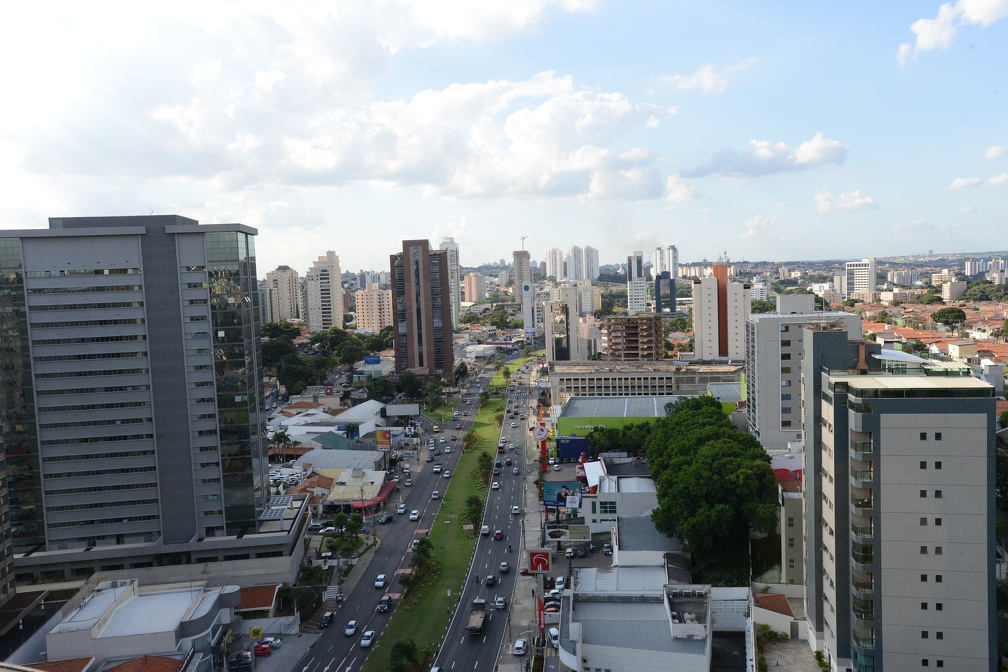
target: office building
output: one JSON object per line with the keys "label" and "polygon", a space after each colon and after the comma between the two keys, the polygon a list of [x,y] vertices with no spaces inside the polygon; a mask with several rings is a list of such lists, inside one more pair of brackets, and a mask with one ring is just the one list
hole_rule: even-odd
{"label": "office building", "polygon": [[343,297],[339,257],[331,249],[323,256],[318,257],[307,272],[305,280],[305,319],[311,332],[323,331],[332,327],[343,327],[342,317],[345,311]]}
{"label": "office building", "polygon": [[715,263],[712,268],[713,275],[693,282],[694,359],[709,361],[727,359],[741,362],[745,357],[745,322],[751,311],[750,287],[744,283],[729,282],[730,266]]}
{"label": "office building", "polygon": [[464,279],[464,297],[466,302],[473,303],[477,302],[486,298],[486,293],[485,280],[484,276],[478,273],[468,273]]}
{"label": "office building", "polygon": [[298,272],[286,265],[280,265],[276,270],[267,272],[267,281],[270,288],[270,297],[271,304],[269,312],[273,322],[292,321],[298,321],[302,319],[303,311],[301,286]]}
{"label": "office building", "polygon": [[654,314],[641,314],[630,316],[610,316],[600,320],[602,359],[607,360],[655,361],[663,357],[665,343],[662,316]]}
{"label": "office building", "polygon": [[409,370],[422,375],[440,375],[451,384],[454,380],[451,310],[448,288],[450,277],[447,252],[443,250],[432,250],[428,240],[405,240],[401,251],[390,256],[390,269],[393,280],[392,287],[393,325],[395,334],[395,372],[400,373]]}
{"label": "office building", "polygon": [[823,651],[832,668],[871,671],[935,668],[994,671],[997,663],[994,582],[994,453],[995,403],[992,386],[971,376],[967,366],[923,359],[896,350],[873,350],[848,342],[846,333],[805,329],[802,385],[805,404],[806,615],[810,647]]}
{"label": "office building", "polygon": [[676,283],[669,271],[664,271],[655,278],[654,290],[655,294],[654,301],[654,312],[657,314],[668,314],[676,312]]}
{"label": "office building", "polygon": [[557,282],[565,279],[566,275],[565,267],[566,261],[562,250],[558,248],[552,248],[547,251],[545,262],[546,266],[545,276],[554,278]]}
{"label": "office building", "polygon": [[568,281],[576,282],[585,279],[584,250],[578,246],[572,246],[569,251],[566,257],[566,277]]}
{"label": "office building", "polygon": [[859,261],[854,261],[846,262],[845,269],[845,283],[844,292],[845,296],[849,296],[854,292],[873,292],[876,288],[876,279],[877,271],[875,258],[869,258]]}
{"label": "office building", "polygon": [[122,563],[127,556],[139,564],[163,553],[190,553],[196,544],[212,551],[208,538],[246,535],[245,549],[259,530],[267,493],[264,418],[254,239],[256,230],[239,224],[202,225],[180,216],[50,218],[50,229],[9,231],[0,233],[0,259],[7,310],[3,351],[3,412],[18,422],[2,422],[14,550],[32,554],[14,559],[27,580],[82,575]]}
{"label": "office building", "polygon": [[534,280],[530,256],[529,252],[525,250],[513,251],[514,277],[513,276],[515,301],[519,303],[524,307],[524,296],[527,292],[522,291],[523,286],[533,286]]}
{"label": "office building", "polygon": [[[799,444],[802,438],[801,405],[801,357],[803,350],[803,327],[808,324],[821,325],[828,324],[842,326],[851,342],[862,338],[861,316],[844,312],[814,312],[813,295],[780,295],[778,299],[778,308],[776,313],[750,314],[746,321],[746,412],[749,432],[754,435],[765,449],[785,449],[789,443]],[[793,311],[789,310],[788,301],[798,303]]]}
{"label": "office building", "polygon": [[642,312],[646,312],[648,308],[647,295],[648,282],[644,272],[643,251],[635,251],[627,258],[627,312],[631,315]]}
{"label": "office building", "polygon": [[453,237],[444,237],[440,247],[448,253],[448,267],[449,275],[447,287],[447,291],[450,302],[451,312],[451,323],[453,328],[459,325],[461,297],[461,275],[459,257],[459,247]]}
{"label": "office building", "polygon": [[599,250],[591,246],[584,246],[585,272],[585,280],[594,281],[598,279],[600,266],[599,259]]}
{"label": "office building", "polygon": [[378,285],[370,284],[363,290],[355,291],[356,319],[356,329],[365,330],[378,334],[383,328],[392,326],[392,289],[381,289]]}

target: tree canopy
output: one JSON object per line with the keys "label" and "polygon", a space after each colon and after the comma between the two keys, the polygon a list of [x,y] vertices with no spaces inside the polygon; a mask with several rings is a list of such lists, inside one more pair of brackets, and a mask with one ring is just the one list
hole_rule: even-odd
{"label": "tree canopy", "polygon": [[277,338],[284,336],[292,340],[300,336],[301,332],[300,328],[285,322],[283,323],[272,322],[261,325],[260,334],[263,338]]}
{"label": "tree canopy", "polygon": [[962,309],[954,307],[949,307],[940,309],[931,314],[931,320],[949,326],[957,324],[961,324],[965,321],[966,317],[965,313]]}
{"label": "tree canopy", "polygon": [[772,532],[776,521],[775,481],[769,457],[753,436],[736,430],[723,412],[719,403],[711,397],[682,400],[671,408],[669,417],[658,420],[645,445],[657,491],[659,507],[651,514],[657,529],[666,534],[680,537],[699,563],[712,557],[719,548],[748,536],[750,531]]}

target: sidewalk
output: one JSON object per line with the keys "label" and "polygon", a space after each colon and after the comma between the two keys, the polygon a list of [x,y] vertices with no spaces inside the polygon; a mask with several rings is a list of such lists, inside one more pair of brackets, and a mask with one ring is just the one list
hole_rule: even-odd
{"label": "sidewalk", "polygon": [[[357,557],[354,568],[342,582],[342,592],[344,596],[349,595],[360,581],[362,576],[366,575],[368,567],[380,542],[375,536],[375,542]],[[340,606],[345,602],[332,598],[325,600],[310,622],[302,623],[301,628],[302,632],[311,633],[320,633],[319,621],[324,613],[330,611],[338,613]],[[340,579],[339,568],[332,575],[330,582],[330,588],[334,588],[340,585]],[[316,543],[314,539],[309,547],[308,552],[314,556]]]}

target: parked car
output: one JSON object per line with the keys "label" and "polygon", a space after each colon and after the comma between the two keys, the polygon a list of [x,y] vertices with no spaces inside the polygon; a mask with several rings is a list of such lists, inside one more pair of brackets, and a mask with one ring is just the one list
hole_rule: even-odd
{"label": "parked car", "polygon": [[264,637],[261,641],[269,645],[272,649],[276,649],[280,647],[282,643],[281,639],[274,637]]}
{"label": "parked car", "polygon": [[272,652],[272,647],[268,644],[260,642],[254,646],[254,655],[257,657],[270,656]]}
{"label": "parked car", "polygon": [[584,547],[579,546],[576,550],[576,555],[578,558],[582,558],[586,557],[587,553]]}
{"label": "parked car", "polygon": [[251,669],[251,658],[246,656],[241,652],[228,659],[228,666],[229,670],[236,671],[247,670]]}
{"label": "parked car", "polygon": [[411,478],[407,478],[404,482],[404,484],[406,487],[410,487],[414,484],[413,483]]}
{"label": "parked car", "polygon": [[332,621],[334,617],[333,612],[327,612],[323,614],[320,620],[320,627],[328,627]]}
{"label": "parked car", "polygon": [[382,515],[380,519],[378,520],[378,524],[382,525],[387,524],[393,520],[392,516],[386,513]]}
{"label": "parked car", "polygon": [[521,656],[525,655],[527,652],[527,641],[524,639],[519,639],[515,641],[512,651],[514,655]]}
{"label": "parked car", "polygon": [[605,555],[612,555],[613,551],[612,545],[609,543],[604,543],[602,549],[602,553]]}
{"label": "parked car", "polygon": [[548,629],[548,634],[550,642],[554,648],[559,648],[559,638],[560,634],[558,628],[552,627]]}
{"label": "parked car", "polygon": [[575,555],[575,550],[572,548],[567,548],[565,551],[565,558],[569,559],[574,557]]}

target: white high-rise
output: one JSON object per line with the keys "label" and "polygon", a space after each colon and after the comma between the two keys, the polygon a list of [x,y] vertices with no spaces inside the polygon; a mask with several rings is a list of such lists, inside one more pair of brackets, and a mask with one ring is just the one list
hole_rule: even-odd
{"label": "white high-rise", "polygon": [[461,292],[461,283],[459,253],[459,247],[452,237],[445,237],[441,244],[441,249],[446,250],[448,254],[448,294],[451,305],[452,325],[458,327],[460,314]]}
{"label": "white high-rise", "polygon": [[644,274],[643,266],[644,262],[642,251],[635,251],[628,257],[627,274],[627,310],[630,315],[647,311],[647,293],[648,281]]}
{"label": "white high-rise", "polygon": [[667,260],[668,266],[667,270],[669,270],[671,278],[675,281],[679,276],[679,256],[677,247],[674,245],[669,245],[667,248]]}
{"label": "white high-rise", "polygon": [[567,257],[567,269],[566,278],[571,281],[575,282],[580,280],[585,279],[584,268],[584,256],[583,249],[578,246],[572,246],[569,251]]}
{"label": "white high-rise", "polygon": [[267,272],[267,282],[270,290],[269,297],[271,304],[269,312],[272,319],[277,322],[301,320],[303,312],[300,282],[298,272],[286,265],[281,265],[275,270]]}
{"label": "white high-rise", "polygon": [[585,279],[592,281],[598,279],[600,266],[599,259],[599,250],[591,246],[584,246]]}
{"label": "white high-rise", "polygon": [[334,326],[341,327],[344,310],[342,286],[340,279],[341,274],[339,257],[330,249],[325,255],[318,257],[306,274],[305,293],[305,319],[311,332],[323,331]]}
{"label": "white high-rise", "polygon": [[546,277],[552,277],[557,281],[565,279],[565,258],[562,250],[558,248],[552,248],[547,251],[546,260]]}
{"label": "white high-rise", "polygon": [[665,248],[658,246],[653,253],[652,262],[651,275],[652,279],[656,278],[663,272],[669,270],[667,263]]}
{"label": "white high-rise", "polygon": [[846,262],[845,268],[846,274],[846,286],[844,290],[845,295],[849,296],[855,292],[873,292],[876,288],[876,277],[877,271],[875,258],[867,258],[860,261],[856,261]]}

